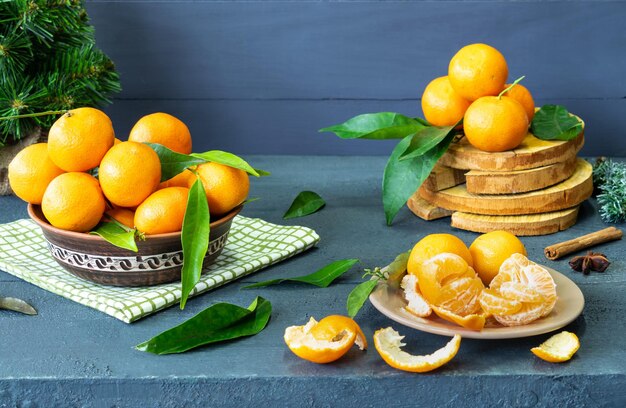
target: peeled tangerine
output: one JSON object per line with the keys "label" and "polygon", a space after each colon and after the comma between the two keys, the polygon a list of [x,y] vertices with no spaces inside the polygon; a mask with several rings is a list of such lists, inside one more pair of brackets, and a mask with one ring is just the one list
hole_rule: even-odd
{"label": "peeled tangerine", "polygon": [[377,330],[374,335],[374,340],[375,348],[386,363],[393,367],[404,371],[415,372],[426,372],[431,371],[444,365],[454,358],[460,348],[461,336],[457,334],[443,347],[428,355],[412,355],[406,352],[401,349],[405,344],[401,342],[404,337],[392,328],[388,327],[386,328]]}
{"label": "peeled tangerine", "polygon": [[342,357],[355,344],[362,350],[367,349],[367,342],[365,336],[356,322],[348,317],[337,315],[330,315],[317,322],[312,316],[306,325],[302,326],[291,326],[286,328],[284,335],[284,339],[291,351],[299,357],[306,360],[317,363],[328,363],[336,360]]}
{"label": "peeled tangerine", "polygon": [[498,322],[506,326],[514,326],[527,324],[535,320],[548,315],[553,309],[557,300],[556,285],[550,273],[543,267],[529,260],[526,256],[517,253],[510,256],[501,266],[499,272],[491,282],[489,289],[485,289],[479,296],[480,305],[485,312],[493,315]]}
{"label": "peeled tangerine", "polygon": [[[483,283],[474,270],[461,256],[451,253],[442,253],[431,258],[423,263],[417,277],[419,291],[425,300],[439,317],[472,330],[482,330],[485,323],[485,316],[482,312],[479,297],[484,288]],[[408,300],[410,291],[405,291]]]}

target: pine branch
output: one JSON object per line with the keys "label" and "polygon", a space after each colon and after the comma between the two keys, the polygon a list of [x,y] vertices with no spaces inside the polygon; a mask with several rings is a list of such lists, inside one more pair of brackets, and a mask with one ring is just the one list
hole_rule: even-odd
{"label": "pine branch", "polygon": [[610,223],[626,222],[626,164],[615,162],[609,159],[598,159],[595,164],[593,174],[594,178],[594,182],[599,192],[597,197],[599,208],[599,213],[603,221]]}

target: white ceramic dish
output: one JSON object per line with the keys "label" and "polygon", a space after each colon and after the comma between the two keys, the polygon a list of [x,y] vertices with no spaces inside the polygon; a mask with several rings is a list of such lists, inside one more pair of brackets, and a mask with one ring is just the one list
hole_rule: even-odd
{"label": "white ceramic dish", "polygon": [[506,327],[496,323],[488,323],[482,331],[475,331],[467,329],[442,319],[434,314],[427,318],[420,318],[405,310],[407,303],[404,298],[402,289],[394,289],[385,284],[379,284],[369,298],[374,307],[391,319],[408,327],[435,334],[447,336],[452,336],[457,333],[466,338],[487,339],[501,339],[527,337],[550,332],[563,327],[578,317],[582,312],[584,305],[584,297],[581,291],[575,283],[564,275],[550,268],[546,267],[556,283],[558,299],[553,311],[547,316],[524,326]]}

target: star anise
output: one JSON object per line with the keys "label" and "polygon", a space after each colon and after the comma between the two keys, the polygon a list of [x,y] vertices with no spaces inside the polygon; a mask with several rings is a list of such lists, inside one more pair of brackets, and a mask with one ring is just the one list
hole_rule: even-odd
{"label": "star anise", "polygon": [[577,256],[570,260],[569,264],[572,269],[587,275],[592,271],[600,272],[604,272],[608,267],[610,263],[606,256],[601,253],[595,253],[590,251],[586,255],[582,256]]}

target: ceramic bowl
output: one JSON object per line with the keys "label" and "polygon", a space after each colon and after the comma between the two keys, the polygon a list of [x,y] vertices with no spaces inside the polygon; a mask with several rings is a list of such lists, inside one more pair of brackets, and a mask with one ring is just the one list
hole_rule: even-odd
{"label": "ceramic bowl", "polygon": [[[180,232],[150,235],[146,235],[146,241],[137,241],[138,252],[134,252],[112,245],[99,236],[63,230],[53,226],[48,222],[43,214],[40,206],[28,204],[28,215],[40,226],[52,256],[61,266],[71,273],[81,278],[100,284],[116,286],[144,286],[161,284],[180,280],[183,258]],[[219,219],[211,222],[209,248],[203,262],[205,268],[218,258],[226,243],[233,218],[242,210],[242,204]]]}

